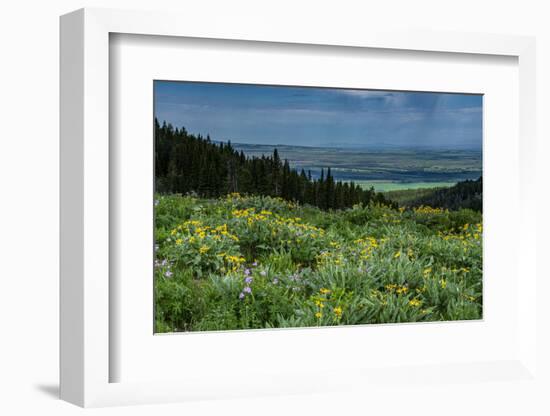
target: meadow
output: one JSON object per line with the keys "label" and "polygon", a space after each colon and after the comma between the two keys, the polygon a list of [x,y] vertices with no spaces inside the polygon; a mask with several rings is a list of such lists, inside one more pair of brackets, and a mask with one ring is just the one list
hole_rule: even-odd
{"label": "meadow", "polygon": [[298,204],[278,197],[241,195],[234,193],[220,198],[203,198],[173,194],[155,195],[155,332],[203,331],[438,321],[482,319],[482,225],[481,213],[466,209],[451,211],[423,206],[412,209],[360,204],[341,210],[325,210],[306,204]]}

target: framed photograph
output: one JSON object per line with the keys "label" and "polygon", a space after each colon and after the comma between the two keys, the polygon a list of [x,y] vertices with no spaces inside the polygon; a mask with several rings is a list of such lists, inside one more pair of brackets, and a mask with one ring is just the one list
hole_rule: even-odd
{"label": "framed photograph", "polygon": [[173,332],[285,328],[482,319],[482,95],[241,84],[168,81],[154,81],[155,193],[155,333]]}
{"label": "framed photograph", "polygon": [[82,407],[269,395],[369,390],[407,394],[436,382],[450,387],[457,382],[497,395],[497,383],[537,386],[536,315],[535,227],[529,190],[534,167],[535,113],[534,39],[524,37],[471,34],[386,33],[374,30],[354,35],[269,27],[235,35],[230,24],[210,29],[191,23],[182,28],[177,15],[86,9],[61,17],[61,397]]}

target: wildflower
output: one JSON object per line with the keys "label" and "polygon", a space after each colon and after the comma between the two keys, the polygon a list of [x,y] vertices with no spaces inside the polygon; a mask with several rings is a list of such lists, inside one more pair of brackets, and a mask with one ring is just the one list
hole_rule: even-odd
{"label": "wildflower", "polygon": [[253,279],[251,276],[249,276],[245,278],[245,283],[248,285],[252,283]]}
{"label": "wildflower", "polygon": [[209,251],[210,247],[209,247],[205,245],[204,245],[200,247],[199,252],[200,254],[204,254]]}
{"label": "wildflower", "polygon": [[414,298],[416,299],[411,299],[408,303],[409,305],[413,307],[417,307],[421,306],[422,303],[423,302],[418,299]]}
{"label": "wildflower", "polygon": [[244,299],[245,295],[242,291],[239,295],[239,299],[242,299],[240,300]]}
{"label": "wildflower", "polygon": [[340,318],[342,315],[342,308],[338,306],[333,309],[333,311],[337,318]]}
{"label": "wildflower", "polygon": [[399,258],[401,255],[401,251],[399,251],[395,253],[394,256],[395,259]]}
{"label": "wildflower", "polygon": [[250,275],[250,268],[249,270],[248,268],[244,270],[244,274],[247,276]]}
{"label": "wildflower", "polygon": [[253,267],[257,267],[258,264],[257,261],[254,261],[252,264]]}
{"label": "wildflower", "polygon": [[321,288],[319,292],[322,294],[329,294],[330,292],[330,290],[325,288]]}
{"label": "wildflower", "polygon": [[404,286],[397,288],[396,291],[397,294],[406,294],[408,292],[408,288],[407,286]]}
{"label": "wildflower", "polygon": [[243,292],[251,294],[249,293],[252,293],[252,290],[250,286],[246,286],[243,290]]}
{"label": "wildflower", "polygon": [[169,278],[174,274],[169,270],[165,272],[165,277]]}
{"label": "wildflower", "polygon": [[272,282],[274,285],[278,284],[279,281],[278,278],[274,278],[272,281]]}
{"label": "wildflower", "polygon": [[445,289],[447,286],[447,281],[445,279],[441,279],[439,282],[442,289]]}
{"label": "wildflower", "polygon": [[315,317],[319,319],[322,318],[323,314],[321,312],[317,312],[316,314],[315,312]]}

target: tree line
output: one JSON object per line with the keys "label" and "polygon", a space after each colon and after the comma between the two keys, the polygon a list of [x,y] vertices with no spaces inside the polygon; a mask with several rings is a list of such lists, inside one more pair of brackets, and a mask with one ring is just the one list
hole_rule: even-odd
{"label": "tree line", "polygon": [[189,134],[184,127],[178,128],[164,122],[160,124],[155,118],[155,190],[160,193],[195,193],[203,197],[218,197],[234,192],[274,196],[301,203],[313,205],[323,209],[344,209],[359,203],[366,204],[375,203],[397,207],[396,203],[387,199],[380,193],[376,193],[373,188],[364,189],[352,182],[344,182],[335,180],[330,168],[322,169],[320,178],[312,178],[311,172],[303,169],[299,171],[290,167],[288,160],[281,160],[276,147],[271,155],[255,156],[250,157],[232,147],[231,143],[215,143],[207,136]]}
{"label": "tree line", "polygon": [[417,199],[409,205],[413,206],[428,205],[428,206],[444,208],[451,210],[457,210],[462,208],[466,208],[481,212],[482,210],[482,193],[483,189],[481,176],[476,180],[467,180],[460,182],[449,188],[439,189],[430,194]]}

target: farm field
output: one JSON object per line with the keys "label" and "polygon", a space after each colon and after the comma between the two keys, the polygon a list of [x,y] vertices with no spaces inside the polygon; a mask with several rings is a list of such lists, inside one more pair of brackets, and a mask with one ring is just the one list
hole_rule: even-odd
{"label": "farm field", "polygon": [[482,222],[480,213],[465,209],[451,211],[435,208],[395,209],[385,206],[359,204],[343,210],[322,210],[314,206],[297,204],[277,197],[232,194],[217,198],[156,194],[155,200],[155,332],[166,332],[326,326],[481,319],[482,315]]}

